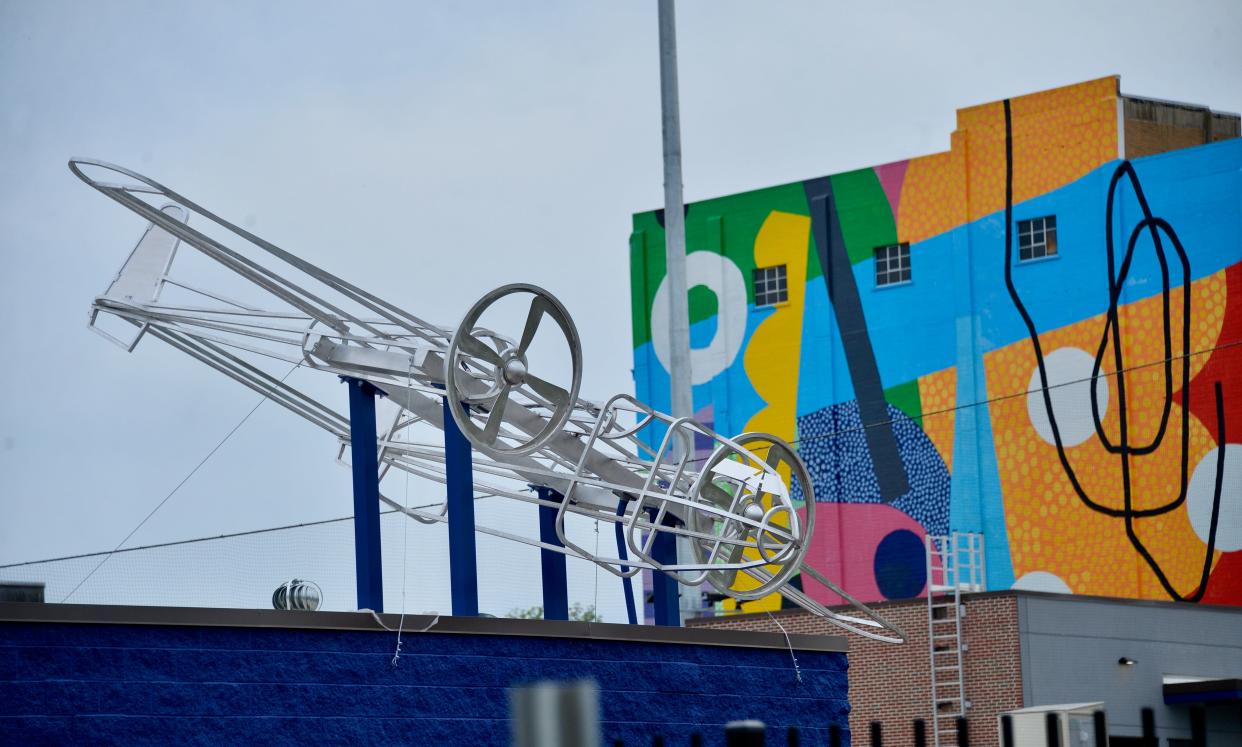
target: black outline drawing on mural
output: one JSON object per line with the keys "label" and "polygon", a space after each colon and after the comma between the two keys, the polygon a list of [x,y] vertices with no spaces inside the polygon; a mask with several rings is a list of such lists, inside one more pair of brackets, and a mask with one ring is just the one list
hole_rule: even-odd
{"label": "black outline drawing on mural", "polygon": [[[1171,585],[1159,562],[1155,559],[1134,531],[1134,519],[1169,513],[1185,502],[1188,488],[1188,469],[1191,305],[1190,300],[1190,264],[1186,253],[1172,225],[1152,214],[1133,166],[1127,160],[1118,165],[1110,182],[1105,216],[1109,290],[1107,319],[1095,358],[1090,383],[1092,416],[1097,437],[1109,453],[1120,455],[1124,508],[1110,508],[1092,500],[1081,485],[1065,451],[1052,401],[1044,355],[1036,327],[1012,280],[1013,145],[1010,100],[1006,99],[1004,105],[1006,174],[1005,179],[1005,283],[1012,302],[1022,318],[1035,353],[1045,408],[1061,465],[1081,501],[1092,510],[1113,517],[1124,517],[1127,538],[1156,576],[1168,595],[1176,601],[1198,602],[1205,594],[1215,547],[1222,488],[1226,437],[1221,381],[1214,381],[1218,442],[1213,502],[1207,547],[1199,583],[1193,595],[1183,596]],[[1149,231],[1161,271],[1162,283],[1165,395],[1160,425],[1150,443],[1141,446],[1130,445],[1123,357],[1120,334],[1119,307],[1120,294],[1139,238],[1145,229]],[[1182,270],[1182,386],[1186,396],[1181,415],[1180,486],[1177,499],[1160,506],[1139,510],[1132,507],[1131,458],[1150,454],[1158,449],[1165,438],[1173,397],[1169,267],[1160,233],[1173,242]],[[1123,176],[1128,176],[1144,216],[1131,233],[1119,275],[1115,269],[1113,223],[1117,185]],[[1119,444],[1113,444],[1104,431],[1096,400],[1102,362],[1111,340],[1117,377],[1119,424]]]}
{"label": "black outline drawing on mural", "polygon": [[910,491],[909,480],[891,423],[877,362],[864,315],[861,299],[836,213],[835,199],[829,176],[803,182],[812,223],[812,235],[852,381],[868,448],[882,501],[890,503]]}

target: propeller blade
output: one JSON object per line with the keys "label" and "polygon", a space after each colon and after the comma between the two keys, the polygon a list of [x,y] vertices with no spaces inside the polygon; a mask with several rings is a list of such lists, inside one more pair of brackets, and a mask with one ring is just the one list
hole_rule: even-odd
{"label": "propeller blade", "polygon": [[524,355],[535,335],[543,315],[548,309],[548,304],[542,296],[535,296],[532,300],[529,310],[527,320],[517,350],[518,354]]}
{"label": "propeller blade", "polygon": [[525,384],[538,394],[549,401],[555,406],[562,406],[568,403],[569,397],[568,391],[545,380],[527,373],[525,380]]}
{"label": "propeller blade", "polygon": [[501,360],[499,354],[490,347],[472,335],[467,334],[462,337],[460,344],[461,350],[474,357],[485,361],[495,366],[501,366]]}
{"label": "propeller blade", "polygon": [[509,401],[509,393],[511,388],[507,384],[496,398],[483,430],[482,439],[487,444],[494,444],[503,420],[504,412]]}

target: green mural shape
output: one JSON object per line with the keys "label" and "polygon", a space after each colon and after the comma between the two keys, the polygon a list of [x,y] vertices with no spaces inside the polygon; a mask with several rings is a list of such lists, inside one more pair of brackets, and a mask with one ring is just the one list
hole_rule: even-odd
{"label": "green mural shape", "polygon": [[689,311],[689,323],[693,324],[710,318],[716,315],[719,309],[719,304],[716,294],[705,286],[698,285],[689,289],[688,293]]}
{"label": "green mural shape", "polygon": [[878,177],[873,169],[867,168],[830,177],[838,218],[850,263],[855,264],[873,257],[875,248],[897,243],[897,232],[890,204]]}
{"label": "green mural shape", "polygon": [[[708,251],[724,254],[739,268],[745,281],[748,303],[753,303],[754,241],[762,225],[774,210],[807,216],[809,211],[802,183],[798,182],[694,203],[688,206],[685,220],[687,252]],[[630,242],[632,331],[634,347],[638,347],[650,341],[650,313],[655,294],[666,273],[664,230],[658,218],[658,210],[634,214]],[[718,301],[710,290],[700,287],[689,292],[691,324],[709,318],[717,313]],[[808,235],[808,281],[822,274],[812,240]]]}
{"label": "green mural shape", "polygon": [[917,380],[912,380],[884,390],[885,399],[888,403],[901,411],[921,426],[923,414],[921,404],[921,399]]}

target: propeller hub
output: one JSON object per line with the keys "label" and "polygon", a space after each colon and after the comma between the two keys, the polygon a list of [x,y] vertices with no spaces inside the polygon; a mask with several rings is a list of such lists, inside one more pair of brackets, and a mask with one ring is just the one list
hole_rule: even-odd
{"label": "propeller hub", "polygon": [[527,367],[524,361],[518,357],[512,357],[503,363],[502,370],[502,374],[506,382],[511,385],[516,386],[523,384],[525,381],[527,373]]}

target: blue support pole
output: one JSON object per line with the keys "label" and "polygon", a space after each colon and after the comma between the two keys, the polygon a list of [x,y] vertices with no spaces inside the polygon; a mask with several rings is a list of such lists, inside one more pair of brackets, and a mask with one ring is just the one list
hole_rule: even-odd
{"label": "blue support pole", "polygon": [[383,612],[383,596],[379,499],[379,465],[377,441],[375,398],[380,392],[368,382],[353,378],[341,377],[348,386],[354,515],[354,528],[357,608]]}
{"label": "blue support pole", "polygon": [[[677,627],[681,625],[679,602],[679,589],[676,580],[662,572],[652,571],[655,625]],[[658,532],[652,547],[652,556],[658,563],[671,565],[677,562],[676,536],[666,532]],[[667,515],[661,521],[662,525],[674,527],[675,521]]]}
{"label": "blue support pole", "polygon": [[476,553],[471,444],[457,426],[446,398],[443,405],[445,448],[451,596],[453,616],[478,616],[477,558]]}
{"label": "blue support pole", "polygon": [[[541,548],[541,564],[544,614],[544,620],[569,620],[566,559],[564,554]],[[545,543],[562,546],[556,531],[556,521],[558,510],[552,506],[539,505],[540,540]],[[549,487],[535,486],[540,500],[558,502],[563,501],[563,495]]]}
{"label": "blue support pole", "polygon": [[[632,577],[627,576],[622,579],[629,625],[637,625],[636,607],[633,592]],[[627,560],[628,556],[624,536],[623,522],[619,521],[614,524],[618,553],[618,557],[622,560]],[[618,504],[616,515],[620,517],[625,515],[626,501],[621,499]],[[621,566],[622,572],[629,572],[629,566]]]}

